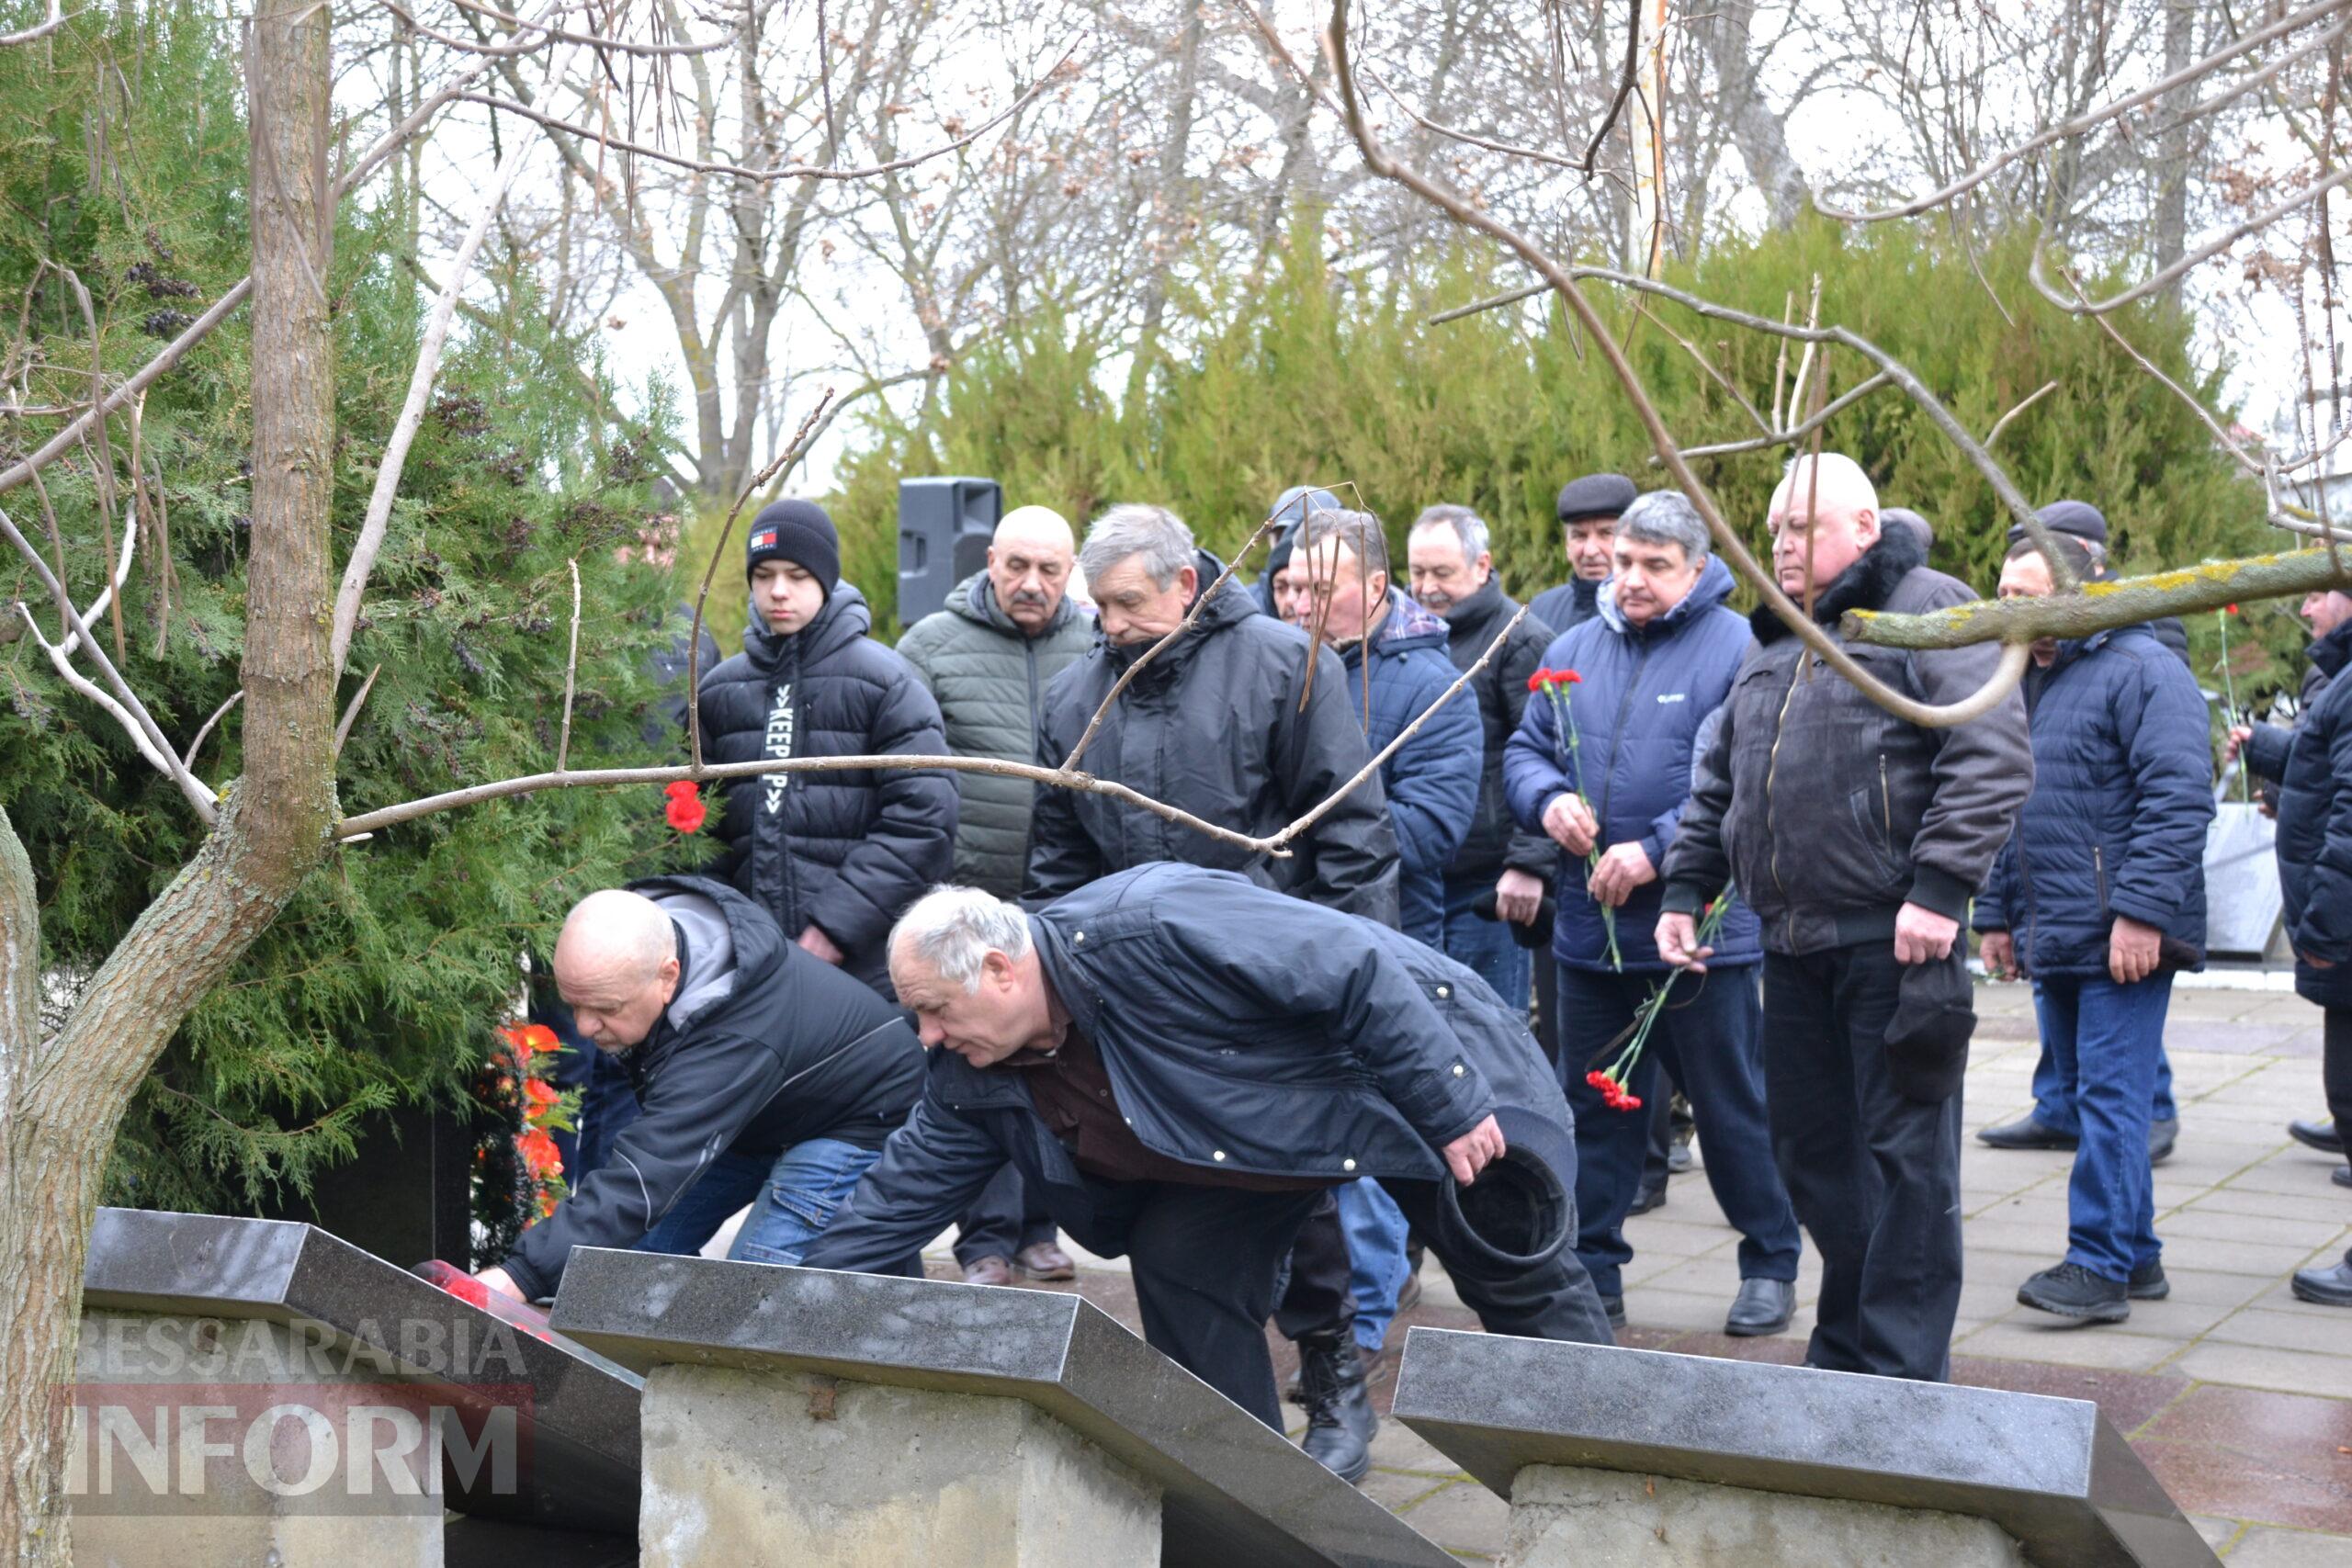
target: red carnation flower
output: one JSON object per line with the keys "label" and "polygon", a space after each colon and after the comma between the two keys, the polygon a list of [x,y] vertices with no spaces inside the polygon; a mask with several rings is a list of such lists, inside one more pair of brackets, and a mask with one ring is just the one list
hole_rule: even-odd
{"label": "red carnation flower", "polygon": [[683,834],[692,834],[700,830],[707,821],[707,810],[700,798],[697,786],[690,780],[677,780],[666,786],[665,821],[675,830]]}

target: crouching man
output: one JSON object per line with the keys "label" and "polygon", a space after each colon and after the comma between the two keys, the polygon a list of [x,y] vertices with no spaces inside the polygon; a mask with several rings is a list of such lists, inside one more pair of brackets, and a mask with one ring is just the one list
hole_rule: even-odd
{"label": "crouching man", "polygon": [[922,1089],[923,1052],[904,1014],[852,976],[795,946],[766,910],[722,882],[676,876],[591,894],[570,912],[554,952],[554,976],[581,1034],[627,1069],[643,1111],[616,1139],[608,1157],[543,1222],[524,1232],[510,1258],[477,1276],[494,1288],[530,1301],[554,1294],[574,1246],[696,1253],[734,1213],[751,1207],[729,1256],[772,1264],[797,1264],[903,1121]]}
{"label": "crouching man", "polygon": [[939,888],[910,908],[890,935],[891,978],[934,1052],[922,1100],[804,1263],[811,1267],[885,1272],[943,1230],[1008,1158],[1065,1231],[1100,1256],[1129,1256],[1147,1340],[1271,1426],[1282,1425],[1264,1330],[1293,1237],[1328,1188],[1365,1175],[1378,1179],[1449,1269],[1464,1302],[1492,1332],[1610,1344],[1610,1330],[1589,1276],[1565,1244],[1572,1234],[1575,1152],[1570,1117],[1548,1065],[1511,1008],[1466,968],[1383,926],[1266,890],[1236,874],[1159,862],[1102,878],[1032,915],[975,889]]}

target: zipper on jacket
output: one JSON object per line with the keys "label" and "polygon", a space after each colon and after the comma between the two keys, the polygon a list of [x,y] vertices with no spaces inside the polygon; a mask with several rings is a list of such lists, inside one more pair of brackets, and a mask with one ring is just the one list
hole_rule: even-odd
{"label": "zipper on jacket", "polygon": [[[1767,829],[1772,847],[1769,859],[1776,887],[1786,901],[1786,886],[1779,870],[1778,855],[1780,840],[1777,829],[1773,792],[1777,777],[1777,764],[1788,715],[1810,657],[1810,649],[1801,649],[1781,707],[1776,724],[1774,739],[1769,754],[1767,777],[1765,785]],[[1792,950],[1795,944],[1794,910],[1792,907],[1787,912],[1789,938]]]}
{"label": "zipper on jacket", "polygon": [[1611,754],[1608,773],[1604,780],[1596,826],[1605,826],[1618,771],[1618,761],[1622,754],[1625,725],[1632,705],[1632,701],[1650,649],[1645,637],[1637,654],[1635,665],[1627,682],[1611,732]]}
{"label": "zipper on jacket", "polygon": [[2095,843],[2093,847],[2096,886],[2102,917],[2106,916],[2109,911],[2107,884],[2104,868],[2103,847]]}
{"label": "zipper on jacket", "polygon": [[1889,786],[1888,771],[1885,754],[1882,752],[1878,757],[1878,769],[1882,793],[1883,831],[1890,855],[1893,852],[1891,813],[1891,792]]}
{"label": "zipper on jacket", "polygon": [[2013,841],[2017,850],[2019,882],[2024,895],[2028,912],[2027,935],[2027,952],[2031,949],[2038,919],[2038,908],[2031,885],[2025,850],[2024,836],[2013,829]]}

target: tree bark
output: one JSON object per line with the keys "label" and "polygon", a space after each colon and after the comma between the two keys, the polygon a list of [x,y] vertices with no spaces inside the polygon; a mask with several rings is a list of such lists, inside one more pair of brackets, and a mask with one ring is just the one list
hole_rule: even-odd
{"label": "tree bark", "polygon": [[246,583],[244,773],[226,791],[219,827],[97,970],[70,1020],[52,1041],[31,1041],[25,987],[40,987],[28,868],[13,833],[0,822],[0,998],[6,998],[0,1137],[0,1444],[9,1455],[10,1483],[0,1498],[0,1541],[20,1564],[67,1564],[72,1551],[61,1482],[65,1404],[55,1397],[73,1381],[88,1230],[116,1130],[134,1091],[187,1014],[276,917],[303,877],[322,861],[334,822],[334,675],[328,654],[331,594],[328,524],[333,450],[333,346],[326,290],[334,213],[330,171],[330,13],[311,0],[259,0],[248,54],[254,254],[252,545]]}

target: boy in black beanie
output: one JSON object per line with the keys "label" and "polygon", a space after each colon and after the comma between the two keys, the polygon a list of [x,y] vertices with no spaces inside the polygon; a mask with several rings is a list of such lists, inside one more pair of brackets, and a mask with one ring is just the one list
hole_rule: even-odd
{"label": "boy in black beanie", "polygon": [[[704,675],[698,700],[705,758],[714,762],[874,755],[946,755],[937,704],[905,660],[869,636],[872,615],[857,587],[841,581],[838,534],[823,508],[805,500],[785,500],[761,509],[746,539],[746,571],[752,609],[741,652]],[[884,942],[891,923],[926,887],[951,876],[959,795],[944,772],[892,769],[769,773],[727,780],[718,830],[729,852],[707,867],[767,908],[799,947],[890,996]]]}

